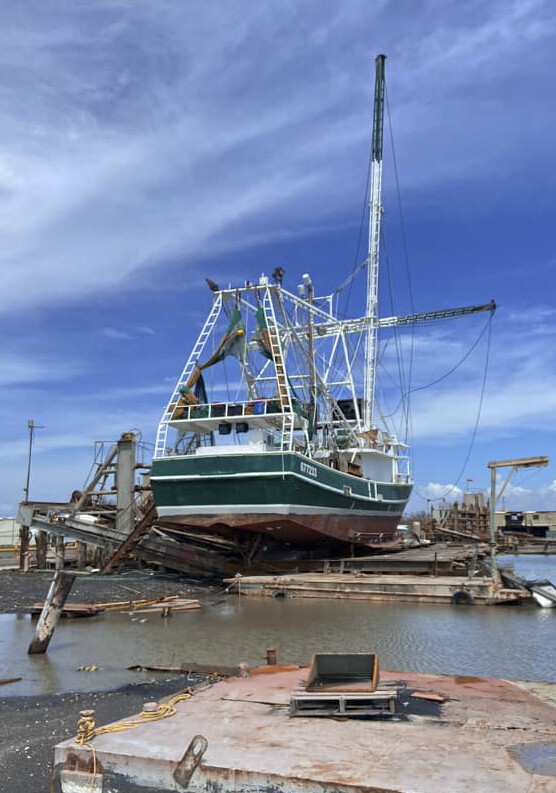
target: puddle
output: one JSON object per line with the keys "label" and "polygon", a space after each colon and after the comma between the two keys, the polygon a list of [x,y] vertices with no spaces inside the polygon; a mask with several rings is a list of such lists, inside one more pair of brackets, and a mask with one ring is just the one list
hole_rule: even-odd
{"label": "puddle", "polygon": [[518,744],[508,747],[507,751],[515,761],[516,760],[527,773],[543,776],[556,776],[556,744],[553,742],[537,742],[522,744]]}

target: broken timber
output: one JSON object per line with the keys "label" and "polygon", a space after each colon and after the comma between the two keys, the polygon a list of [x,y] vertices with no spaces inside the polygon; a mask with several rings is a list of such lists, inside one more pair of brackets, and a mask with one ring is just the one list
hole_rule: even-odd
{"label": "broken timber", "polygon": [[58,569],[55,574],[49,590],[47,598],[37,625],[35,635],[28,648],[28,654],[41,654],[46,652],[54,631],[63,609],[66,600],[76,577]]}
{"label": "broken timber", "polygon": [[145,533],[151,526],[156,517],[156,508],[152,499],[146,513],[136,526],[116,550],[101,570],[101,574],[107,573],[112,567],[120,562],[125,557],[129,555],[137,545]]}
{"label": "broken timber", "polygon": [[[104,607],[98,604],[76,603],[66,604],[62,606],[60,616],[68,618],[71,617],[79,618],[96,616],[104,611]],[[31,616],[40,616],[44,608],[45,604],[43,603],[36,603],[29,609]]]}

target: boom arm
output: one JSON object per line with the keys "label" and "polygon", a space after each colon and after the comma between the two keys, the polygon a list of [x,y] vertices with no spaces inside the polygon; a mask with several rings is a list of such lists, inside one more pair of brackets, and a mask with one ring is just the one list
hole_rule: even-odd
{"label": "boom arm", "polygon": [[378,320],[378,327],[382,328],[407,325],[415,323],[433,320],[449,318],[485,311],[491,311],[492,314],[496,309],[496,304],[494,300],[487,304],[485,304],[433,311],[416,313],[407,315],[382,318]]}

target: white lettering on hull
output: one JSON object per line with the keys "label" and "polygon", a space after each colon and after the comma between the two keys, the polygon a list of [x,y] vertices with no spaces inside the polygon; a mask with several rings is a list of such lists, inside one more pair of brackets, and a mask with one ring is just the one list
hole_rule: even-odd
{"label": "white lettering on hull", "polygon": [[317,468],[311,465],[301,461],[300,465],[300,469],[301,473],[304,473],[314,478],[317,478]]}

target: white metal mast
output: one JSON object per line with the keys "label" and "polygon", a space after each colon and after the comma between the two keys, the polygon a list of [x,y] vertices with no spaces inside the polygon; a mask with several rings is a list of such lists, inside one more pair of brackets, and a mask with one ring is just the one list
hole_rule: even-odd
{"label": "white metal mast", "polygon": [[370,198],[369,207],[369,230],[367,268],[367,294],[366,313],[367,329],[365,355],[364,425],[367,430],[372,427],[374,418],[374,403],[376,372],[378,316],[378,285],[381,218],[382,211],[381,198],[383,133],[384,99],[384,69],[386,56],[380,53],[376,59],[376,68],[373,125]]}

